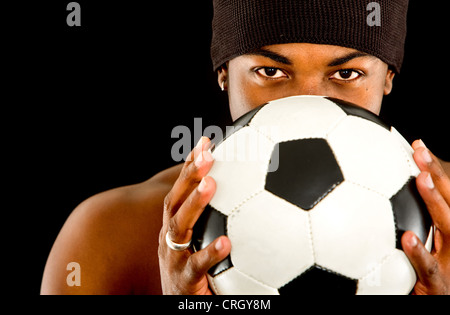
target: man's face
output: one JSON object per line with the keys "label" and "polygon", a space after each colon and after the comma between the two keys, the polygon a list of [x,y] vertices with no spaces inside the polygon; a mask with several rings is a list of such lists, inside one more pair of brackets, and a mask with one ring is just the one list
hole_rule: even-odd
{"label": "man's face", "polygon": [[231,114],[235,120],[247,112],[269,101],[285,97],[297,95],[318,95],[338,98],[361,106],[376,114],[380,112],[383,96],[390,93],[394,74],[383,61],[375,57],[353,49],[336,46],[300,43],[286,44],[267,46],[248,54],[234,58],[227,64],[227,68],[219,71],[219,85],[225,80],[225,86],[228,90]]}

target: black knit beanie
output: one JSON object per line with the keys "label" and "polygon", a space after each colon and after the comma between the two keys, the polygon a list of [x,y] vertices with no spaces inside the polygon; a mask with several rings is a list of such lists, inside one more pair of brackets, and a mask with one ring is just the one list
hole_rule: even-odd
{"label": "black knit beanie", "polygon": [[236,57],[250,52],[263,46],[286,43],[310,43],[334,45],[351,48],[368,53],[379,58],[389,65],[398,73],[403,61],[406,32],[407,11],[409,0],[255,0],[213,0],[214,5],[213,34],[211,49],[214,71],[226,62]]}

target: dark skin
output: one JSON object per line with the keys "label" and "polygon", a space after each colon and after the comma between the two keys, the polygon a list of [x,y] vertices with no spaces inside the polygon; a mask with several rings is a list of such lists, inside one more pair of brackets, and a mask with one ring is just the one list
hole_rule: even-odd
{"label": "dark skin", "polygon": [[[42,294],[212,294],[205,275],[208,269],[226,257],[232,248],[229,239],[223,235],[202,251],[194,253],[190,249],[180,252],[172,251],[165,243],[166,232],[175,243],[186,243],[191,237],[194,224],[215,193],[216,187],[215,180],[207,175],[214,162],[209,151],[210,139],[202,138],[185,163],[164,171],[145,182],[137,185],[119,188],[95,196],[84,202],[71,214],[54,244],[45,269],[42,285]],[[375,57],[345,47],[305,44],[286,44],[265,47],[253,53],[235,58],[218,71],[218,82],[228,92],[232,117],[236,118],[267,101],[294,95],[321,95],[339,98],[360,105],[378,115],[383,97],[392,91],[394,74],[385,63]],[[450,285],[450,180],[439,160],[419,140],[413,144],[415,160],[422,172],[417,179],[417,187],[427,205],[437,229],[434,250],[430,254],[412,232],[404,233],[402,244],[418,275],[418,281],[415,287],[415,294],[448,294]],[[78,262],[81,267],[81,287],[70,287],[65,283],[68,272],[65,268],[69,262]]]}

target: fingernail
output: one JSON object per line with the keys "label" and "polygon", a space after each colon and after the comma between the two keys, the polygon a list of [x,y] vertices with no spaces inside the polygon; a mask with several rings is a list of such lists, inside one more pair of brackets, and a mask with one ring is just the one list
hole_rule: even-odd
{"label": "fingernail", "polygon": [[425,149],[422,154],[422,156],[424,160],[426,163],[430,163],[432,162],[432,158],[430,154],[428,149]]}
{"label": "fingernail", "polygon": [[428,175],[425,180],[425,183],[427,187],[431,190],[435,188],[435,186],[433,180],[430,173],[429,175],[428,173]]}
{"label": "fingernail", "polygon": [[419,142],[419,147],[422,147],[427,148],[422,139],[420,139]]}
{"label": "fingernail", "polygon": [[412,237],[411,237],[409,241],[409,245],[412,247],[416,247],[418,243],[417,238],[418,237],[414,236]]}
{"label": "fingernail", "polygon": [[223,248],[223,244],[222,239],[220,239],[216,242],[215,247],[216,251],[221,251]]}
{"label": "fingernail", "polygon": [[207,184],[205,178],[203,178],[200,183],[198,187],[199,188],[197,188],[200,193],[204,192],[207,186]]}

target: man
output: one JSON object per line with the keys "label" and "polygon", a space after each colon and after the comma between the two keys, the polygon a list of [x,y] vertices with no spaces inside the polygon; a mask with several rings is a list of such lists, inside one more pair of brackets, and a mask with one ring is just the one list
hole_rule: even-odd
{"label": "man", "polygon": [[[211,52],[220,87],[228,93],[233,120],[267,101],[294,95],[325,95],[354,103],[379,114],[383,97],[391,92],[395,75],[401,69],[406,31],[406,16],[408,0],[381,0],[369,7],[367,1],[283,0],[214,0],[213,38]],[[214,179],[207,175],[214,161],[209,153],[210,141],[203,137],[188,157],[186,163],[164,171],[141,184],[115,189],[90,198],[75,209],[60,232],[47,262],[42,285],[42,292],[52,294],[159,294],[212,294],[205,275],[208,269],[230,254],[231,246],[228,237],[222,236],[205,249],[194,254],[188,247],[194,224],[214,194],[216,188]],[[414,292],[418,294],[448,294],[450,285],[450,181],[439,161],[419,140],[413,144],[415,160],[422,172],[417,180],[417,185],[436,226],[435,247],[431,255],[412,232],[406,232],[402,239],[403,248],[419,276]],[[67,286],[67,271],[65,267],[69,262],[78,262],[82,269],[83,286]]]}

